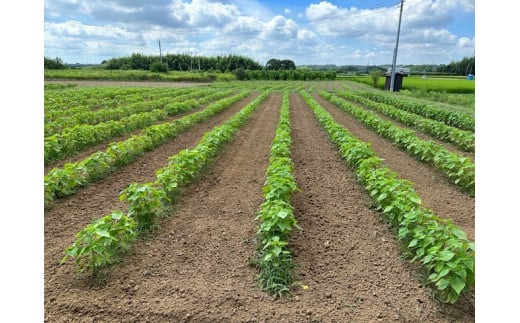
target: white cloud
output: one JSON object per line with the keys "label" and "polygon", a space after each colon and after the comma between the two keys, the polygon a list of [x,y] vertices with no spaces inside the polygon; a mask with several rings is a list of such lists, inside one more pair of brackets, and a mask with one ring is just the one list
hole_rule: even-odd
{"label": "white cloud", "polygon": [[[456,0],[407,0],[404,5],[400,38],[399,57],[415,62],[420,55],[425,56],[442,55],[438,58],[447,61],[447,57],[456,56],[463,46],[469,52],[474,46],[474,41],[464,37],[458,37],[447,28],[455,18],[456,10],[468,12],[474,11],[474,1]],[[359,9],[355,7],[345,8],[340,7],[327,1],[322,1],[316,4],[310,4],[306,9],[306,17],[310,21],[309,26],[320,35],[332,38],[346,39],[351,38],[358,39],[366,43],[375,43],[375,51],[371,50],[372,55],[381,63],[385,63],[391,60],[392,52],[395,45],[399,11],[399,5],[374,9]],[[353,50],[350,55],[344,55],[344,59],[362,59],[361,51],[357,52]],[[383,53],[390,53],[390,59]]]}
{"label": "white cloud", "polygon": [[[320,33],[326,36],[335,36],[360,37],[381,34],[395,34],[398,24],[399,10],[399,6],[385,7],[373,9],[359,9],[355,7],[347,8],[341,8],[327,1],[323,1],[318,4],[310,4],[306,9],[306,16]],[[474,2],[470,1],[436,0],[407,0],[404,6],[403,12],[402,25],[406,25],[412,28],[441,28],[452,22],[455,17],[455,10],[460,7],[466,10],[474,9]]]}
{"label": "white cloud", "polygon": [[269,22],[264,23],[263,27],[262,38],[264,39],[284,41],[285,40],[296,39],[298,27],[294,21],[286,18],[282,16],[275,16]]}
{"label": "white cloud", "polygon": [[465,48],[474,48],[475,46],[475,38],[469,39],[471,38],[464,37],[460,37],[458,41],[458,46]]}
{"label": "white cloud", "polygon": [[[272,57],[293,59],[297,64],[318,63],[354,63],[365,64],[368,58],[373,63],[385,63],[391,60],[397,26],[399,7],[371,9],[345,8],[327,1],[323,1],[293,9],[283,8],[284,15],[275,15],[258,0],[133,0],[46,0],[44,6],[46,20],[45,29],[45,54],[62,57],[67,62],[70,56],[71,61],[96,62],[116,56],[125,56],[135,52],[157,54],[157,40],[161,39],[164,51],[173,52],[190,52],[208,55],[233,53],[246,55],[263,62]],[[449,61],[448,57],[471,52],[475,43],[473,35],[456,35],[449,29],[451,23],[457,18],[454,14],[474,11],[474,0],[407,0],[404,8],[399,57],[417,61],[418,51],[422,51],[422,56],[442,55],[437,59]],[[287,16],[294,13],[299,18],[295,21]],[[81,23],[86,15],[90,25]],[[69,21],[57,23],[57,19]]]}
{"label": "white cloud", "polygon": [[304,40],[302,41],[308,40],[312,40],[316,38],[316,36],[314,32],[313,31],[306,28],[304,28],[299,30],[298,29],[297,38],[300,40]]}

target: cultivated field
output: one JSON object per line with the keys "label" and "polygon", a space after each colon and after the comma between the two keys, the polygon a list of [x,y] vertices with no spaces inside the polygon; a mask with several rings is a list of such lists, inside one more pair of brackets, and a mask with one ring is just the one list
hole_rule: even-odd
{"label": "cultivated field", "polygon": [[[429,76],[425,78],[421,78],[420,76],[411,76],[403,78],[402,89],[406,90],[415,91],[419,90],[436,91],[451,93],[475,93],[475,81],[470,81],[456,76],[454,77],[445,77]],[[343,79],[357,82],[369,85],[372,85],[372,81],[370,76],[345,76],[347,77],[342,77]],[[385,77],[380,77],[378,84],[378,88],[383,89],[385,84]]]}
{"label": "cultivated field", "polygon": [[120,322],[465,322],[475,321],[474,266],[475,119],[470,108],[380,91],[347,81],[272,81],[228,82],[184,87],[88,86],[49,86],[45,92],[45,320],[49,322],[71,321]]}

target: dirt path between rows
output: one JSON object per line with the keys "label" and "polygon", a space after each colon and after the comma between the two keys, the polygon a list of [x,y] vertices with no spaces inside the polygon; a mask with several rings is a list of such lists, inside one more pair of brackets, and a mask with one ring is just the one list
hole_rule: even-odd
{"label": "dirt path between rows", "polygon": [[373,149],[379,157],[385,159],[384,163],[392,170],[398,173],[401,178],[412,181],[416,190],[427,208],[431,208],[439,217],[450,219],[465,232],[470,239],[474,240],[475,236],[475,200],[459,190],[455,185],[451,184],[443,173],[434,169],[428,165],[416,160],[406,152],[398,148],[390,141],[382,137],[359,122],[354,118],[339,108],[325,100],[318,95],[314,95],[314,98],[327,110],[331,113],[336,122],[346,127],[354,136],[363,141],[371,143]]}
{"label": "dirt path between rows", "polygon": [[147,241],[140,241],[135,248],[135,253],[126,260],[126,265],[118,267],[112,274],[108,285],[102,288],[91,288],[74,276],[72,265],[63,266],[52,275],[53,283],[46,291],[47,318],[51,321],[63,319],[98,319],[102,321],[173,322],[188,320],[210,322],[234,320],[237,315],[255,315],[250,312],[245,314],[244,310],[256,311],[256,298],[261,297],[269,301],[270,297],[259,291],[255,291],[255,269],[248,265],[248,260],[254,253],[255,246],[253,240],[256,236],[256,223],[254,218],[262,201],[262,187],[282,96],[276,94],[269,97],[259,108],[250,121],[237,135],[236,140],[222,151],[215,164],[199,182],[189,187],[174,209],[173,216],[162,221],[160,230]]}
{"label": "dirt path between rows", "polygon": [[52,282],[58,283],[55,278],[59,272],[72,272],[71,266],[57,266],[63,256],[65,247],[73,242],[75,234],[93,220],[101,217],[116,209],[124,209],[125,205],[118,200],[119,192],[128,186],[131,182],[136,181],[142,183],[155,180],[155,171],[167,165],[169,157],[177,153],[182,149],[190,148],[197,144],[205,132],[222,123],[252,100],[257,95],[250,95],[249,97],[234,104],[226,110],[204,122],[195,126],[177,138],[142,156],[132,163],[108,176],[104,179],[80,190],[74,195],[54,201],[44,215],[45,285],[45,292],[46,302],[50,299],[51,295],[59,290]]}

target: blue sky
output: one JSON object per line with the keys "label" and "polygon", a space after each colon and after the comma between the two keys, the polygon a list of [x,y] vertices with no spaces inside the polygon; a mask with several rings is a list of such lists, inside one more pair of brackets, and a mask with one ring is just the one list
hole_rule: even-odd
{"label": "blue sky", "polygon": [[[50,57],[61,57],[66,63],[99,63],[103,60],[137,53],[158,55],[158,39],[165,53],[189,53],[208,56],[230,54],[239,54],[248,56],[263,64],[271,58],[292,59],[297,65],[312,64],[391,64],[398,22],[399,0],[314,1],[194,0],[88,0],[45,0],[44,5],[44,55]],[[404,4],[398,59],[398,64],[445,63],[473,55],[475,46],[475,4],[473,0],[407,0]]]}

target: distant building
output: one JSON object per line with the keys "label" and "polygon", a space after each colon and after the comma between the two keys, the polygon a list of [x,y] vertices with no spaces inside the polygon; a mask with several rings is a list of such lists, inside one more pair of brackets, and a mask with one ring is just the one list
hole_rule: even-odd
{"label": "distant building", "polygon": [[[404,75],[409,76],[410,72],[410,68],[396,67],[395,72],[396,73]],[[387,69],[387,74],[390,74],[392,70],[391,66],[390,68]]]}

